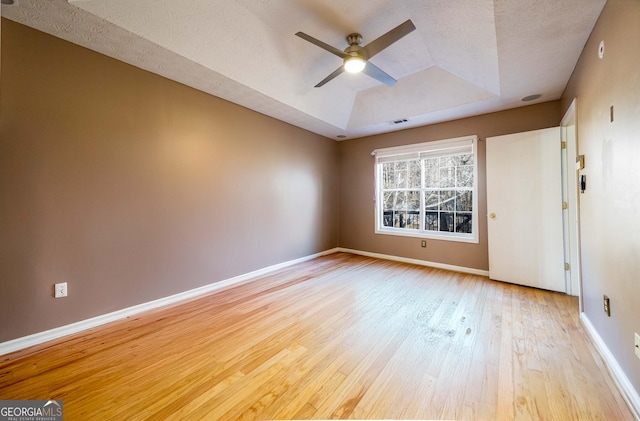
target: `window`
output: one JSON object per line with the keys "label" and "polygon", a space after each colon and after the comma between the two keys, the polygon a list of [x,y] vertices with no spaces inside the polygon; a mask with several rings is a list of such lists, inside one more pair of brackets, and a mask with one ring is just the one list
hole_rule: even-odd
{"label": "window", "polygon": [[406,146],[374,150],[376,170],[376,233],[471,242],[478,242],[477,215],[477,136],[459,138]]}

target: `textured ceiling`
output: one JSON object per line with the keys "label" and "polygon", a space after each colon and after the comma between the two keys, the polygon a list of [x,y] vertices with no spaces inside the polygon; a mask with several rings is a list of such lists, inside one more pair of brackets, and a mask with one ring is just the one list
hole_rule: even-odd
{"label": "textured ceiling", "polygon": [[[13,6],[2,5],[2,16],[311,131],[334,139],[340,135],[352,138],[407,128],[526,105],[520,98],[533,94],[542,94],[536,102],[551,101],[560,97],[605,0],[361,0],[243,0],[16,0]],[[417,29],[370,60],[399,81],[391,88],[363,74],[342,74],[321,88],[312,87],[341,64],[341,59],[294,35],[301,31],[340,49],[348,47],[344,36],[353,32],[362,33],[364,45],[410,18]],[[395,125],[390,122],[407,118],[407,123]]]}

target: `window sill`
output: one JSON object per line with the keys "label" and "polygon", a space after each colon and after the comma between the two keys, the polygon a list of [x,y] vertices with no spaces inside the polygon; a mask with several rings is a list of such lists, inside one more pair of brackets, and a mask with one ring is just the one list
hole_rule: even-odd
{"label": "window sill", "polygon": [[389,235],[405,237],[427,239],[433,240],[448,241],[470,243],[479,244],[479,239],[475,236],[459,235],[447,233],[448,234],[435,234],[420,232],[408,232],[405,230],[384,229],[386,230],[375,229],[375,234]]}

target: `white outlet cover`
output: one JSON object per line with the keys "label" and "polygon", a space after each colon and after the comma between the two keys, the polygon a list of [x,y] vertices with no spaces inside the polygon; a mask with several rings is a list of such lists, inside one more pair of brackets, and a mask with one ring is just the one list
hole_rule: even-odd
{"label": "white outlet cover", "polygon": [[635,333],[635,354],[639,359],[640,357],[640,335],[637,333]]}
{"label": "white outlet cover", "polygon": [[67,286],[67,282],[63,282],[65,283],[59,283],[55,284],[54,289],[54,297],[57,298],[66,297],[68,294]]}

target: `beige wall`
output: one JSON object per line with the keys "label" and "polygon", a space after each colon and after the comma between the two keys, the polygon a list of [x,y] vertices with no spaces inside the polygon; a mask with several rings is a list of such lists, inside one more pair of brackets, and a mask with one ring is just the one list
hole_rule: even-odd
{"label": "beige wall", "polygon": [[[587,176],[587,190],[579,196],[580,202],[582,277],[585,313],[609,348],[637,391],[640,391],[640,361],[634,354],[634,332],[640,333],[640,167],[638,159],[640,155],[640,0],[609,0],[606,5],[587,43],[562,99],[563,110],[567,109],[573,98],[577,98],[577,124],[579,153],[585,155],[585,169],[581,172]],[[603,314],[602,303],[604,293],[611,298],[611,318]],[[598,58],[598,47],[601,40],[605,41],[605,54],[602,60]],[[614,122],[609,121],[609,107],[614,105]]]}
{"label": "beige wall", "polygon": [[[289,125],[4,19],[2,23],[2,51],[0,139],[0,342],[56,327],[198,287],[337,246],[338,160],[336,142]],[[52,283],[69,282],[69,298],[52,299]]]}
{"label": "beige wall", "polygon": [[[557,126],[560,120],[560,101],[554,101],[535,105],[439,124],[343,142],[340,142],[341,172],[340,215],[340,245],[347,248],[482,270],[488,270],[485,167],[485,137],[501,135]],[[374,149],[458,137],[467,135],[478,135],[480,139],[478,150],[479,160],[478,173],[479,215],[479,244],[474,244],[436,240],[427,240],[427,248],[420,247],[421,239],[378,234],[374,234],[374,212],[373,208],[374,186],[374,158],[370,155]]]}

